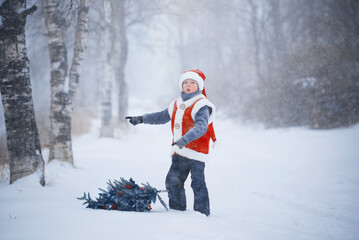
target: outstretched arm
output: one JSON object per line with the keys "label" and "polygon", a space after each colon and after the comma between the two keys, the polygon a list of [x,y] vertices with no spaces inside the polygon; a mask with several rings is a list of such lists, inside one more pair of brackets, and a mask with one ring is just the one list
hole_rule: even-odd
{"label": "outstretched arm", "polygon": [[126,119],[129,119],[129,122],[134,125],[141,124],[139,123],[152,124],[164,124],[170,121],[170,116],[168,112],[168,109],[165,109],[164,111],[158,112],[153,113],[145,114],[142,116],[131,117],[131,116],[126,117]]}
{"label": "outstretched arm", "polygon": [[143,115],[143,122],[146,124],[164,124],[170,121],[171,120],[170,116],[168,112],[168,111],[167,107],[165,110],[159,112],[151,113]]}

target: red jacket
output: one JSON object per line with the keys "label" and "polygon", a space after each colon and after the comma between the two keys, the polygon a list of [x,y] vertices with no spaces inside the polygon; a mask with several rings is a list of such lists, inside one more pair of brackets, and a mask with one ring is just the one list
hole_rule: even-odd
{"label": "red jacket", "polygon": [[172,151],[173,155],[175,153],[184,157],[201,161],[207,161],[210,147],[210,139],[216,141],[215,135],[213,129],[213,119],[215,110],[215,106],[210,102],[206,98],[204,95],[200,94],[190,99],[183,101],[181,97],[173,101],[168,109],[169,113],[171,117],[171,126],[173,137],[173,142],[177,141],[189,131],[194,125],[194,121],[196,113],[203,107],[206,106],[210,107],[211,109],[210,117],[208,122],[209,126],[206,133],[201,137],[187,144],[184,148],[180,149],[177,145],[173,146]]}

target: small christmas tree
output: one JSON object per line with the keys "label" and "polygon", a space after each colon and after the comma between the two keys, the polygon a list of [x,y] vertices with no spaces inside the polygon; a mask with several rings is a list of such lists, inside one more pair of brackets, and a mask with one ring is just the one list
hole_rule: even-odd
{"label": "small christmas tree", "polygon": [[160,191],[155,188],[151,187],[148,183],[143,185],[143,187],[141,187],[135,183],[135,182],[131,177],[129,181],[122,178],[120,181],[114,180],[112,183],[109,179],[107,191],[100,188],[98,189],[103,192],[101,192],[96,200],[91,199],[90,194],[84,193],[83,197],[77,199],[86,201],[82,205],[88,204],[86,208],[99,209],[115,210],[124,211],[130,211],[143,212],[152,210],[151,204],[156,202],[157,197],[161,203],[166,209],[168,212],[168,207],[158,194]]}

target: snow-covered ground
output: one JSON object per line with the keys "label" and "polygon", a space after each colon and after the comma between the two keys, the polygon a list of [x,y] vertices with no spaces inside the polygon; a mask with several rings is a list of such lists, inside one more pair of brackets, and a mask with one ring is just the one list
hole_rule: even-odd
{"label": "snow-covered ground", "polygon": [[[165,189],[164,181],[170,165],[169,146],[171,138],[169,125],[157,126],[142,125],[130,128],[128,132],[114,139],[98,139],[99,122],[95,120],[92,133],[75,138],[73,147],[76,164],[76,168],[55,161],[47,165],[46,172],[47,187],[41,187],[36,176],[31,176],[21,179],[11,185],[0,183],[0,240],[21,239],[53,240],[74,239],[159,239],[230,240],[234,239],[267,240],[332,240],[359,240],[359,147],[359,125],[345,129],[319,131],[302,128],[278,129],[267,130],[260,127],[237,126],[236,121],[216,119],[215,128],[219,140],[213,152],[213,158],[206,166],[206,176],[211,202],[211,216],[207,217],[192,210],[193,197],[189,179],[186,184],[187,204],[188,210],[184,212],[166,211],[158,201],[154,206],[152,211],[147,213],[125,212],[86,209],[76,197],[82,196],[84,192],[90,192],[92,197],[97,196],[99,187],[105,188],[108,179],[133,178],[138,184],[148,182],[158,189]],[[166,193],[161,193],[164,200],[168,201]]]}

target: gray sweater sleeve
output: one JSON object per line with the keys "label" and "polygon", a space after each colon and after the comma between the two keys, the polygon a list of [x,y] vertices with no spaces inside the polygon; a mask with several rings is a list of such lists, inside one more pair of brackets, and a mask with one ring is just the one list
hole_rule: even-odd
{"label": "gray sweater sleeve", "polygon": [[194,140],[198,139],[199,138],[204,135],[207,131],[208,126],[208,122],[210,113],[210,107],[206,106],[204,106],[196,113],[195,118],[195,122],[194,127],[187,132],[183,137],[184,140],[187,144]]}
{"label": "gray sweater sleeve", "polygon": [[171,120],[170,116],[168,112],[168,108],[166,108],[166,109],[160,112],[151,113],[143,115],[143,123],[148,124],[164,124],[170,121]]}

